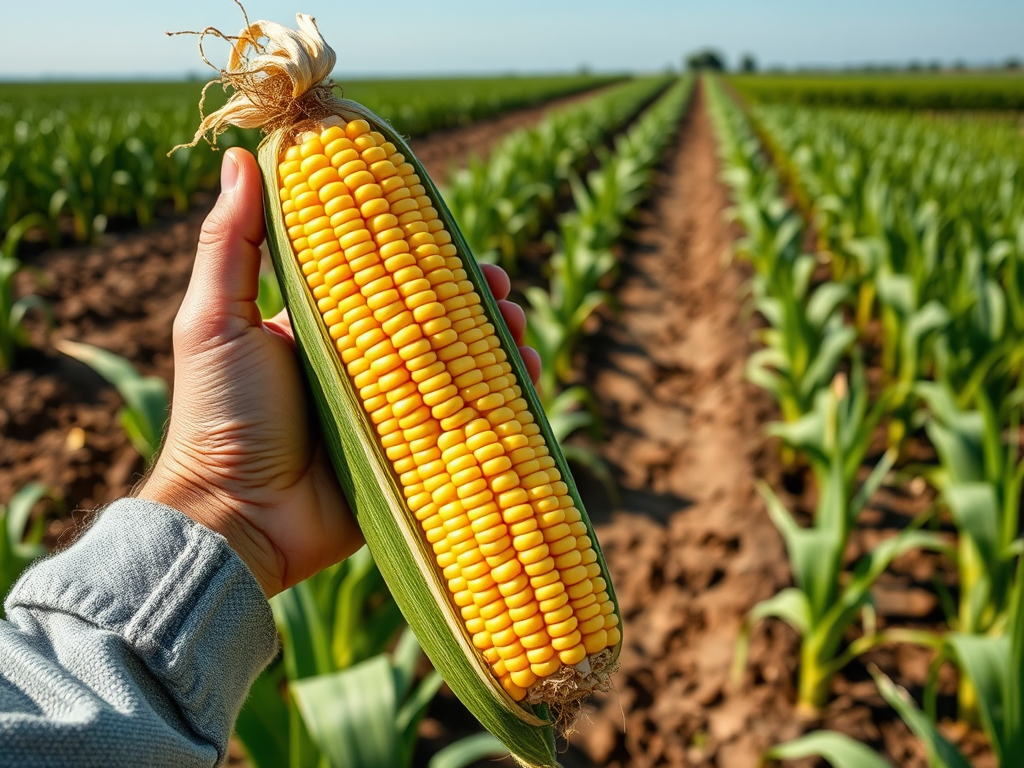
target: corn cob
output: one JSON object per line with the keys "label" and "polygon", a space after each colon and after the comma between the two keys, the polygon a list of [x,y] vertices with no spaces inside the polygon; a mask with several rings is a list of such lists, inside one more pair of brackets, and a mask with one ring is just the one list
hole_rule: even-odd
{"label": "corn cob", "polygon": [[482,652],[511,698],[520,701],[535,682],[618,643],[618,621],[587,529],[524,397],[512,367],[451,238],[412,164],[366,120],[329,117],[286,149],[278,168],[281,208],[291,245],[324,323],[349,374],[424,537],[430,545],[475,647]]}
{"label": "corn cob", "polygon": [[[433,184],[404,141],[362,105],[335,98],[319,81],[305,87],[316,96],[301,106],[300,114],[320,113],[295,123],[272,116],[277,127],[261,146],[269,243],[339,477],[383,575],[432,662],[478,718],[526,765],[555,765],[546,706],[575,702],[606,683],[621,642],[618,613],[599,548],[525,370],[481,274]],[[299,33],[262,21],[241,34],[231,64],[251,76],[243,51],[263,36],[290,41],[289,56],[304,48],[314,60],[306,70],[330,73],[334,58],[309,17],[299,15]],[[217,112],[205,120],[200,131],[221,129]],[[266,105],[265,93],[248,93],[247,104]],[[255,87],[247,77],[238,90]]]}

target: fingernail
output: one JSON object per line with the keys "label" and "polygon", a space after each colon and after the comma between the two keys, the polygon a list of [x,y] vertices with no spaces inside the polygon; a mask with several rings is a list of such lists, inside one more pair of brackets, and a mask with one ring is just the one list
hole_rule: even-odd
{"label": "fingernail", "polygon": [[230,153],[225,153],[222,163],[221,172],[221,194],[230,192],[234,187],[237,181],[240,169]]}

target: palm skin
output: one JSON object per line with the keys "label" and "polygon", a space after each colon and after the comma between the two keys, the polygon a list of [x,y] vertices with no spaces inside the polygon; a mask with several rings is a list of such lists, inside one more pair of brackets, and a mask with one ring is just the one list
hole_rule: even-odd
{"label": "palm skin", "polygon": [[[351,555],[364,542],[339,486],[315,424],[301,376],[293,335],[286,313],[262,322],[255,303],[264,230],[260,173],[251,154],[235,148],[225,153],[222,169],[222,194],[203,226],[191,281],[174,324],[175,377],[173,406],[164,445],[151,473],[137,495],[175,508],[222,535],[253,572],[268,597]],[[504,300],[510,290],[507,275],[498,268],[484,267],[487,280],[517,344],[522,342],[526,319],[520,307]],[[532,379],[539,375],[539,359],[534,349],[519,347]]]}

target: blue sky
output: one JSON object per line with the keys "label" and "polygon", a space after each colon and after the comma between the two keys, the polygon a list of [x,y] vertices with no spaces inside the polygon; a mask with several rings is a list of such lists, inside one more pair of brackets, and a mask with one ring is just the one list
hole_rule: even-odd
{"label": "blue sky", "polygon": [[[708,44],[722,50],[733,64],[748,51],[763,65],[842,65],[867,62],[962,61],[972,64],[1000,62],[1010,56],[1024,57],[1024,1],[1015,0],[866,0],[845,3],[803,0],[588,0],[517,0],[503,3],[463,0],[389,0],[382,2],[335,0],[250,0],[245,4],[251,20],[266,19],[292,24],[295,10],[313,14],[338,55],[338,73],[361,75],[570,71],[585,65],[595,70],[650,71],[678,64],[686,53]],[[54,0],[50,2],[1,0],[0,80],[45,77],[176,77],[204,71],[191,38],[166,38],[163,31],[214,26],[233,34],[241,28],[241,14],[231,0],[115,1]],[[224,49],[212,43],[209,52],[215,63],[224,61]]]}

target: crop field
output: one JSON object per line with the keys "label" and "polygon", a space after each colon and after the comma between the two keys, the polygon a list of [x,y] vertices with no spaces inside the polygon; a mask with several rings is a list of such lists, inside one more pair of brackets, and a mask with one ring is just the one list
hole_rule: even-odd
{"label": "crop field", "polygon": [[1018,112],[1024,109],[1024,78],[1015,73],[991,74],[900,74],[876,75],[849,74],[843,75],[817,75],[809,74],[738,76],[730,78],[737,90],[757,100],[820,106],[843,106],[868,108],[989,111],[1005,110]]}
{"label": "crop field", "polygon": [[[603,550],[621,615],[622,650],[610,690],[588,699],[576,729],[558,745],[564,768],[775,765],[850,768],[1017,768],[1024,764],[1024,571],[1021,494],[1024,481],[1024,78],[1018,75],[696,75],[571,76],[344,82],[344,96],[365,102],[402,132],[435,181],[477,260],[505,267],[543,367],[537,394],[565,454]],[[196,83],[53,84],[0,85],[0,199],[0,588],[4,593],[33,559],[73,541],[100,507],[132,491],[160,446],[173,382],[171,327],[190,277],[199,228],[217,193],[220,155],[204,144],[166,156],[197,124]],[[241,767],[514,765],[427,664],[366,549],[272,599],[283,653],[257,681],[237,723],[230,762]],[[265,318],[283,301],[267,257],[258,302]],[[260,137],[231,128],[219,143],[255,148]]]}

